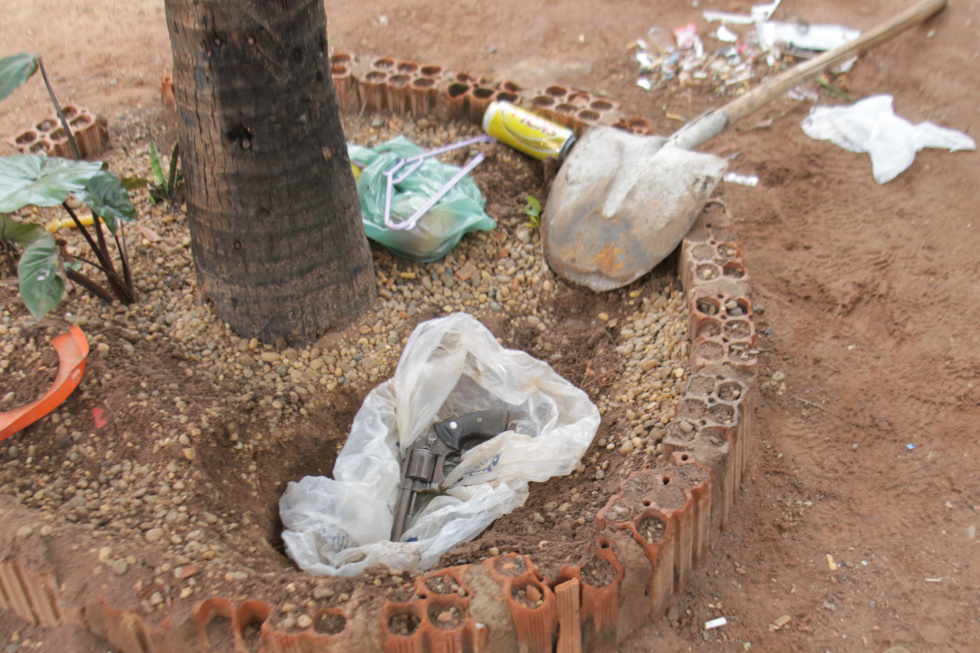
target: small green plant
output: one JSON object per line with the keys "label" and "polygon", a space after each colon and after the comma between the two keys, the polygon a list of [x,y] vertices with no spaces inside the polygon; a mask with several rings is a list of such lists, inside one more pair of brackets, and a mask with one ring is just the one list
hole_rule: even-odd
{"label": "small green plant", "polygon": [[139,177],[129,177],[121,179],[123,184],[128,190],[149,186],[149,196],[151,203],[155,205],[160,201],[175,202],[181,201],[183,193],[183,182],[182,175],[178,167],[179,153],[179,144],[175,143],[171,154],[167,175],[164,174],[164,166],[154,139],[150,138],[150,152],[151,172],[152,180]]}
{"label": "small green plant", "polygon": [[526,198],[526,205],[523,212],[528,216],[528,220],[525,223],[525,225],[534,229],[540,228],[541,224],[541,210],[542,208],[539,200],[533,196],[529,195]]}
{"label": "small green plant", "polygon": [[150,197],[154,202],[162,199],[172,202],[179,200],[179,196],[182,192],[183,184],[182,176],[178,168],[179,152],[179,143],[175,142],[171,154],[167,176],[163,176],[163,168],[155,142],[150,138],[151,150],[151,165],[154,182],[151,186]]}
{"label": "small green plant", "polygon": [[823,88],[828,95],[841,99],[851,103],[856,103],[857,99],[843,89],[830,83],[829,78],[825,75],[821,75],[816,78],[817,83]]}
{"label": "small green plant", "polygon": [[[122,222],[135,220],[136,212],[120,179],[107,171],[101,162],[87,162],[80,159],[77,146],[48,80],[39,56],[22,53],[0,59],[0,101],[40,70],[74,152],[76,160],[30,154],[0,157],[0,240],[8,257],[19,248],[21,251],[17,267],[21,297],[36,320],[57,306],[63,296],[67,278],[107,302],[117,299],[125,304],[136,302],[136,295],[126,250]],[[52,207],[61,204],[89,245],[95,260],[79,257],[63,257],[57,241],[42,225],[15,219],[11,214],[29,206]],[[91,209],[93,217],[91,234],[68,203],[69,194]],[[100,270],[105,278],[105,286],[81,271],[83,264]],[[114,262],[105,229],[115,242],[119,263]]]}

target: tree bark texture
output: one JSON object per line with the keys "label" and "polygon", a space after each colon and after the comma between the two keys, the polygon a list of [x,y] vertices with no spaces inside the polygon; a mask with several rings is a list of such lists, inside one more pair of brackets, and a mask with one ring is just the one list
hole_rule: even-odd
{"label": "tree bark texture", "polygon": [[238,333],[270,343],[281,337],[293,341],[310,341],[331,328],[345,326],[374,302],[376,295],[372,258],[364,231],[330,72],[323,0],[166,0],[166,15],[172,44],[179,133],[193,256],[201,289],[213,300],[216,313]]}

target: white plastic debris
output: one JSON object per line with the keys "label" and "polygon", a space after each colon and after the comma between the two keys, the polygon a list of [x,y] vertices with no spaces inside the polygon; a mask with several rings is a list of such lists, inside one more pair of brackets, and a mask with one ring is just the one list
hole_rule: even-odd
{"label": "white plastic debris", "polygon": [[724,626],[728,623],[726,617],[719,617],[705,622],[705,629],[708,630]]}
{"label": "white plastic debris", "polygon": [[792,89],[786,93],[786,96],[791,99],[798,101],[804,101],[815,102],[819,101],[819,94],[814,90],[803,85],[801,85]]}
{"label": "white plastic debris", "polygon": [[830,72],[835,75],[844,73],[849,72],[857,61],[859,57],[855,56],[846,60],[841,63],[830,68]]}
{"label": "white plastic debris", "polygon": [[766,22],[758,25],[757,30],[760,43],[764,50],[768,51],[778,44],[795,48],[800,50],[821,51],[831,50],[859,37],[862,31],[855,29],[850,29],[839,25],[772,22]]}
{"label": "white plastic debris", "polygon": [[652,87],[651,80],[647,77],[638,77],[636,84],[645,90],[650,91]]}
{"label": "white plastic debris", "polygon": [[870,154],[874,179],[881,185],[893,179],[911,165],[917,152],[926,147],[944,148],[952,152],[959,150],[976,150],[975,140],[961,131],[939,126],[931,122],[924,122],[914,125],[893,112],[893,95],[884,94],[869,97],[849,106],[816,106],[802,123],[803,131],[814,140],[828,140],[849,151]]}
{"label": "white plastic debris", "polygon": [[753,76],[751,71],[747,70],[740,74],[730,78],[724,82],[725,87],[735,85],[750,81]]}
{"label": "white plastic debris", "polygon": [[702,13],[706,22],[720,21],[728,24],[747,25],[765,22],[769,20],[780,4],[781,0],[775,0],[774,2],[756,5],[751,8],[751,15],[720,11],[706,10]]}
{"label": "white plastic debris", "polygon": [[707,23],[718,21],[729,24],[740,25],[750,25],[754,22],[752,16],[745,14],[739,14],[731,12],[709,10],[705,10],[702,15]]}
{"label": "white plastic debris", "polygon": [[703,49],[703,45],[697,33],[697,25],[692,22],[685,25],[675,28],[674,32],[678,48],[683,50],[688,49],[694,49],[700,57]]}
{"label": "white plastic debris", "polygon": [[[369,392],[353,421],[351,432],[334,465],[334,478],[309,476],[289,484],[280,501],[280,515],[285,529],[282,536],[288,554],[305,570],[315,575],[351,576],[378,564],[405,570],[424,570],[461,542],[476,536],[498,517],[525,503],[531,483],[572,472],[591,442],[600,423],[599,412],[586,393],[558,375],[549,365],[519,350],[503,349],[486,327],[466,313],[457,313],[417,325],[404,349],[393,377]],[[437,421],[483,410],[508,410],[510,429],[467,451],[458,466],[446,477],[447,493],[436,497],[417,515],[399,542],[389,541],[401,476],[400,456]]]}
{"label": "white plastic debris", "polygon": [[636,51],[635,58],[639,64],[641,72],[649,72],[654,68],[655,62],[649,51],[642,49]]}
{"label": "white plastic debris", "polygon": [[723,177],[723,181],[730,183],[734,183],[754,187],[758,185],[759,179],[758,175],[752,175],[740,174],[729,170]]}
{"label": "white plastic debris", "polygon": [[732,43],[736,42],[739,36],[732,30],[724,25],[723,25],[718,28],[714,34],[715,38],[723,42]]}
{"label": "white plastic debris", "polygon": [[774,2],[756,5],[751,8],[751,15],[753,22],[760,23],[768,21],[779,7],[781,0],[774,0]]}

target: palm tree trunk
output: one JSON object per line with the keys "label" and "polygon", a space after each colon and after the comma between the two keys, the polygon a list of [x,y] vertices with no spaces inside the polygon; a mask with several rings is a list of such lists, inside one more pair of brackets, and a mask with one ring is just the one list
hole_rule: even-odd
{"label": "palm tree trunk", "polygon": [[374,302],[376,294],[371,254],[360,219],[360,207],[346,149],[327,53],[326,19],[322,0],[166,0],[166,13],[173,53],[179,136],[193,253],[200,287],[214,303],[215,312],[239,334],[270,342],[280,338],[306,342],[333,328],[347,325]]}

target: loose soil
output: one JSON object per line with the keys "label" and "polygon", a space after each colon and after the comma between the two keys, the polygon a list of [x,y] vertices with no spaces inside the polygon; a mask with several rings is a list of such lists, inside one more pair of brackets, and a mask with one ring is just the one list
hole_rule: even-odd
{"label": "loose soil", "polygon": [[[733,214],[752,283],[759,342],[762,398],[754,416],[757,446],[731,526],[664,619],[636,633],[621,650],[759,650],[882,651],[896,645],[915,651],[973,651],[980,647],[978,442],[980,343],[975,180],[980,176],[977,154],[922,151],[910,169],[884,187],[873,183],[867,158],[807,139],[798,126],[812,104],[781,98],[704,148],[740,152],[731,169],[761,176],[758,188],[722,184],[716,193]],[[327,6],[332,51],[398,56],[534,87],[555,81],[611,95],[666,134],[677,128],[667,113],[689,119],[722,101],[711,88],[670,86],[650,94],[638,88],[628,45],[654,24],[671,29],[694,20],[706,36],[702,8],[747,12],[750,2],[657,3],[547,2],[535,7],[509,0],[438,4],[344,0]],[[96,485],[118,484],[124,472],[110,473],[122,458],[146,466],[159,460],[151,414],[183,400],[191,422],[199,422],[226,392],[216,373],[188,375],[187,353],[162,337],[149,340],[120,312],[86,326],[91,336],[133,356],[92,357],[84,385],[58,414],[4,443],[3,465],[23,465],[29,456],[40,469],[4,489],[19,498],[46,475],[52,485],[78,430],[103,460],[82,454],[74,464]],[[145,177],[147,130],[167,145],[173,132],[159,103],[159,78],[171,60],[162,3],[52,0],[4,7],[0,35],[5,52],[40,51],[61,98],[106,115],[115,146],[106,159],[140,163]],[[256,498],[277,496],[286,482],[308,474],[329,474],[340,441],[371,382],[332,390],[330,404],[283,395],[299,419],[264,434],[266,444],[229,459],[222,442],[254,441],[264,408],[213,418],[212,447],[195,444],[195,470],[206,470],[213,505],[188,504],[211,514],[223,527],[237,524],[223,546],[242,546],[242,566],[219,573],[249,572],[227,583],[243,594],[305,597],[320,588],[318,607],[341,603],[355,581],[302,580],[299,573],[269,578],[289,565],[277,548],[275,503]],[[898,112],[914,122],[930,120],[978,135],[978,0],[960,0],[929,22],[864,56],[842,82],[855,97],[892,92]],[[569,342],[580,344],[555,367],[580,386],[614,382],[613,337],[595,318],[600,311],[621,317],[631,312],[625,293],[593,294],[561,283],[552,307]],[[492,545],[504,553],[563,534],[532,516],[577,488],[589,501],[603,497],[606,486],[583,474],[534,487],[527,507],[495,524],[494,542],[461,547],[446,563],[480,559]],[[47,343],[66,323],[53,319],[29,326],[8,277],[0,290],[5,306],[31,346],[5,354],[1,396],[14,391],[11,406],[33,397],[51,381],[56,364]],[[896,10],[894,3],[786,0],[775,17],[869,28]],[[3,640],[24,650],[103,651],[108,647],[70,629],[39,631],[0,613]],[[1,104],[0,133],[8,137],[49,111],[43,85],[33,80]],[[114,561],[131,556],[141,578],[172,577],[179,566],[152,545],[113,543]],[[538,354],[535,330],[504,315],[487,325],[511,345]],[[158,283],[160,293],[193,294],[193,270],[175,246],[168,274]],[[74,492],[75,538],[102,527],[99,504],[84,496],[91,486]],[[113,410],[134,400],[147,405],[101,431],[93,427],[92,407]],[[489,205],[518,227],[523,197],[501,193]],[[181,230],[181,212],[143,206],[155,228]],[[637,286],[669,297],[676,289],[666,267]],[[374,574],[380,591],[403,594],[407,580],[392,570]],[[546,179],[523,167],[511,170],[539,192]],[[608,413],[597,438],[608,437],[620,414]],[[728,626],[705,632],[704,621],[725,615]],[[398,328],[403,337],[427,314],[417,314]],[[167,485],[188,463],[177,454]],[[375,261],[389,271],[393,262],[378,250]],[[3,497],[11,513],[31,524],[8,497]],[[285,457],[281,442],[305,455]]]}
{"label": "loose soil", "polygon": [[392,633],[400,635],[409,635],[415,632],[418,628],[420,624],[420,620],[412,614],[406,613],[400,613],[391,617],[388,622],[388,626]]}

